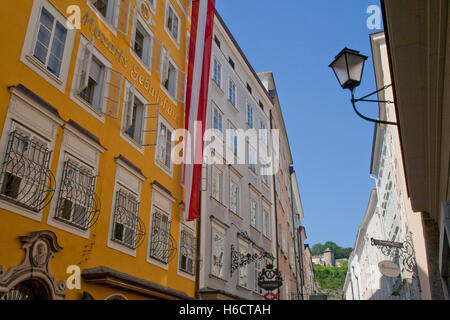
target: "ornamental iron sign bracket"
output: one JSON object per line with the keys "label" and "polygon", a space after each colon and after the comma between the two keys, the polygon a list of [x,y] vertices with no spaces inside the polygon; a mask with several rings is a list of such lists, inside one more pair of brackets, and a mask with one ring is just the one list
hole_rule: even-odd
{"label": "ornamental iron sign bracket", "polygon": [[[265,258],[273,261],[274,257],[271,253],[264,251],[260,254],[255,253],[253,254],[248,253],[246,254],[241,253],[239,250],[236,250],[234,245],[231,245],[231,277],[234,271],[241,267],[248,265],[256,261],[259,261]],[[249,241],[253,244],[255,244],[250,238],[246,232],[241,232],[237,235]]]}
{"label": "ornamental iron sign bracket", "polygon": [[276,290],[282,286],[283,280],[281,273],[278,269],[274,268],[273,264],[268,264],[261,272],[259,275],[258,280],[258,286],[263,289],[270,292]]}
{"label": "ornamental iron sign bracket", "polygon": [[412,233],[406,236],[406,240],[403,242],[395,242],[373,239],[375,238],[371,238],[371,246],[377,246],[385,256],[392,257],[390,258],[401,257],[402,259],[403,265],[407,271],[413,273],[413,277],[417,277],[417,266],[416,262],[414,246],[413,247]]}

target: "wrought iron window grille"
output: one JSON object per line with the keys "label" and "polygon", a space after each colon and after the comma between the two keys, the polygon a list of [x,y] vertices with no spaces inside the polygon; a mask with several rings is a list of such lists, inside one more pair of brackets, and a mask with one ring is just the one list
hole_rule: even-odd
{"label": "wrought iron window grille", "polygon": [[139,203],[136,199],[136,197],[129,193],[119,189],[116,194],[116,199],[114,217],[114,226],[112,236],[112,240],[121,244],[133,250],[142,244],[145,234],[145,224],[139,217]]}
{"label": "wrought iron window grille", "polygon": [[95,224],[98,218],[100,210],[100,200],[95,191],[95,186],[96,178],[89,170],[68,159],[64,164],[64,169],[62,177],[56,211],[55,219],[83,230],[88,230],[91,226]]}
{"label": "wrought iron window grille", "polygon": [[196,250],[195,249],[195,240],[194,236],[187,231],[183,230],[181,233],[180,257],[180,270],[181,270],[190,274],[194,274],[194,262]]}
{"label": "wrought iron window grille", "polygon": [[35,212],[39,212],[50,203],[54,192],[54,177],[49,168],[50,163],[51,151],[42,143],[16,130],[10,133],[9,136],[4,160],[2,164],[0,178],[0,198]]}
{"label": "wrought iron window grille", "polygon": [[154,212],[153,217],[151,236],[150,257],[162,263],[167,264],[176,254],[176,242],[170,233],[170,228],[171,222],[165,215],[158,212]]}

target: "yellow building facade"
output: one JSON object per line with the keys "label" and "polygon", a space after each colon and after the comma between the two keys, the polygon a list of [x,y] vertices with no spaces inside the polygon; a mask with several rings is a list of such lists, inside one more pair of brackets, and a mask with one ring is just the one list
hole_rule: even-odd
{"label": "yellow building facade", "polygon": [[184,127],[184,97],[190,24],[190,0],[21,0],[2,5],[0,13],[2,51],[0,62],[0,169],[0,299],[187,299],[195,296],[195,245],[196,225],[184,221],[181,166],[173,164],[170,156],[173,130]]}

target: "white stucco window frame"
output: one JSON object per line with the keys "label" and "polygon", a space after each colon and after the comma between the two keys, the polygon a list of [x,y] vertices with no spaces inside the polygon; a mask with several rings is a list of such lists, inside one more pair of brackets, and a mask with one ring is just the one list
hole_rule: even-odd
{"label": "white stucco window frame", "polygon": [[[4,159],[10,132],[14,129],[17,124],[22,127],[38,136],[48,143],[48,148],[52,153],[49,161],[51,166],[54,155],[55,144],[58,128],[59,126],[63,125],[64,121],[43,107],[16,88],[11,88],[11,96],[0,142],[0,158],[3,163]],[[0,199],[0,207],[16,214],[23,216],[32,220],[40,222],[42,218],[42,212],[45,208],[38,212],[31,211],[7,201]]]}
{"label": "white stucco window frame", "polygon": [[[72,85],[70,91],[70,99],[83,109],[86,111],[99,121],[104,124],[105,122],[105,114],[99,111],[92,106],[77,94],[78,86],[79,81],[78,76],[80,72],[80,66],[78,62],[80,59],[84,46],[90,41],[81,34],[76,59],[75,68],[72,79]],[[102,65],[106,68],[112,69],[112,64],[98,49],[94,47],[92,51],[92,57],[94,57],[100,61]],[[104,86],[110,81],[110,77],[109,73],[104,73],[109,76],[103,79],[103,84]],[[101,99],[101,109],[104,110],[105,108],[105,99],[104,95]],[[103,93],[107,91],[104,89]]]}
{"label": "white stucco window frame", "polygon": [[64,129],[61,147],[58,160],[58,165],[55,177],[55,191],[50,206],[50,212],[47,219],[47,224],[54,227],[65,231],[86,239],[89,239],[90,233],[90,228],[86,230],[82,230],[80,229],[55,219],[60,187],[64,169],[64,162],[69,159],[72,159],[91,169],[93,174],[96,178],[95,190],[97,186],[98,171],[100,155],[107,151],[103,147],[90,140],[77,130],[66,124]]}
{"label": "white stucco window frame", "polygon": [[158,186],[153,183],[152,187],[151,206],[149,228],[148,229],[148,238],[146,254],[146,262],[151,264],[157,267],[167,271],[171,262],[170,259],[166,265],[150,256],[151,246],[151,242],[153,222],[153,216],[156,211],[167,216],[170,226],[169,232],[172,236],[172,212],[173,204],[177,201],[172,196]]}
{"label": "white stucco window frame", "polygon": [[[181,25],[181,21],[180,16],[176,10],[174,5],[172,4],[170,0],[166,0],[166,6],[164,16],[164,29],[179,51],[180,47],[180,38],[181,34],[180,33]],[[177,30],[178,39],[176,39],[172,33],[172,31],[168,29],[167,25],[167,21],[169,12],[169,5],[176,16],[178,20],[178,32]]]}
{"label": "white stucco window frame", "polygon": [[112,16],[113,14],[112,20],[114,21],[109,21],[106,17],[95,8],[92,3],[95,0],[86,0],[86,3],[88,7],[89,7],[99,20],[103,21],[102,22],[109,30],[114,36],[117,36],[117,30],[118,20],[120,8],[120,3],[122,0],[108,0],[110,1],[114,1]]}
{"label": "white stucco window frame", "polygon": [[[132,249],[125,246],[113,240],[112,241],[112,236],[114,228],[114,219],[116,199],[117,193],[120,189],[124,189],[129,192],[135,195],[138,202],[140,203],[142,183],[147,179],[132,168],[127,164],[118,158],[116,160],[116,172],[114,185],[113,196],[110,215],[110,222],[108,234],[107,247],[111,248],[133,257],[136,257],[136,249]],[[139,208],[139,215],[141,218],[141,208]]]}
{"label": "white stucco window frame", "polygon": [[[20,61],[38,74],[53,86],[63,93],[65,92],[68,78],[69,70],[76,30],[75,28],[57,8],[50,2],[46,0],[34,0],[26,32],[21,54]],[[43,7],[51,13],[55,19],[64,26],[67,30],[66,40],[64,48],[63,58],[61,63],[60,74],[57,76],[50,72],[33,54],[39,31],[39,24],[41,12]]]}
{"label": "white stucco window frame", "polygon": [[[227,267],[226,269],[227,261],[227,252],[226,248],[227,242],[227,238],[226,236],[228,227],[219,220],[214,218],[210,220],[211,222],[211,236],[210,240],[211,245],[210,250],[211,260],[209,264],[209,273],[212,277],[223,280],[223,281],[227,281],[226,277]],[[222,272],[222,276],[216,275],[213,274],[213,248],[214,244],[213,239],[215,233],[222,237],[224,241],[223,246],[224,257],[223,261]]]}
{"label": "white stucco window frame", "polygon": [[127,80],[125,80],[124,92],[124,96],[122,104],[121,128],[119,133],[121,138],[140,153],[144,156],[145,149],[145,145],[144,147],[145,142],[147,126],[147,119],[149,102],[141,92],[135,87],[134,92],[134,96],[138,98],[138,100],[144,104],[143,108],[144,108],[143,112],[142,127],[143,131],[142,132],[142,144],[139,143],[125,133],[123,129],[125,125],[126,118],[127,106],[129,90],[133,84],[132,84]]}
{"label": "white stucco window frame", "polygon": [[195,254],[193,258],[193,274],[191,274],[185,271],[180,269],[181,250],[178,250],[177,259],[177,274],[180,276],[192,281],[195,281],[195,274],[197,266],[196,264],[197,254],[197,249],[198,249],[196,245],[198,240],[196,236],[195,229],[195,228],[188,227],[186,224],[181,224],[179,230],[178,244],[181,245],[181,239],[182,231],[186,231],[192,234],[194,238],[195,242],[194,244]]}
{"label": "white stucco window frame", "polygon": [[[149,27],[147,23],[138,12],[138,7],[135,7],[133,15],[132,31],[130,40],[130,44],[129,49],[130,53],[146,72],[151,76],[152,72],[152,61],[154,45],[154,33]],[[142,58],[137,55],[133,47],[133,43],[136,31],[138,27],[138,22],[150,38],[149,50],[148,65],[142,60]],[[145,0],[146,3],[149,3],[149,1]],[[152,8],[151,4],[149,4],[149,7]]]}
{"label": "white stucco window frame", "polygon": [[[154,148],[155,152],[154,160],[154,164],[160,169],[168,176],[173,179],[174,169],[173,171],[174,167],[173,159],[171,159],[170,164],[170,168],[165,165],[159,158],[159,154],[160,140],[159,136],[160,128],[161,124],[164,124],[167,130],[171,131],[172,135],[170,136],[173,138],[174,129],[173,127],[165,117],[160,114],[158,116],[157,134],[156,137],[156,147]],[[174,142],[175,141],[171,141],[171,151],[172,149],[173,151]],[[171,152],[172,155],[172,151]]]}

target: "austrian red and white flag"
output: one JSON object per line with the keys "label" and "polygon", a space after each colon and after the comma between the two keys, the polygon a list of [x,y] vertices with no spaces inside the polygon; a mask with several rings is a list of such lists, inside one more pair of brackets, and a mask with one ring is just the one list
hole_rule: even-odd
{"label": "austrian red and white flag", "polygon": [[187,220],[192,221],[198,218],[200,213],[200,197],[202,180],[203,146],[203,137],[205,129],[208,100],[208,94],[211,54],[214,22],[215,6],[215,0],[192,0],[191,32],[187,81],[185,119],[185,127],[189,134],[190,139],[185,138],[184,161],[185,209],[188,213]]}

